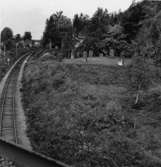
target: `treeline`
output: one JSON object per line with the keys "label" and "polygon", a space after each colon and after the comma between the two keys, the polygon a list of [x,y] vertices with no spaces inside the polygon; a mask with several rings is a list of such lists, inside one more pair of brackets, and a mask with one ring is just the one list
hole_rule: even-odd
{"label": "treeline", "polygon": [[18,47],[23,47],[22,41],[29,40],[33,39],[32,38],[31,32],[24,32],[24,35],[22,36],[19,34],[14,35],[13,30],[11,28],[7,27],[5,27],[1,32],[1,44],[0,46],[2,51],[6,51],[11,50],[14,48],[20,46]]}
{"label": "treeline", "polygon": [[[65,58],[67,55],[67,51],[73,51],[75,52],[85,50],[87,51],[92,50],[94,51],[94,55],[97,56],[100,52],[104,55],[109,55],[111,48],[114,52],[114,56],[120,56],[131,57],[135,53],[136,45],[139,45],[140,50],[144,50],[144,55],[146,56],[153,57],[155,52],[155,57],[157,57],[157,50],[156,45],[160,38],[160,18],[161,13],[160,11],[161,7],[161,3],[158,1],[148,1],[144,0],[136,3],[134,0],[131,5],[126,11],[122,12],[120,11],[116,13],[109,13],[107,9],[98,8],[91,18],[86,14],[75,14],[72,20],[68,17],[64,16],[62,11],[54,13],[46,22],[46,25],[42,40],[43,45],[47,47],[53,48],[57,47],[61,49],[64,53]],[[150,47],[150,52],[148,51]]]}
{"label": "treeline", "polygon": [[[115,25],[114,29],[117,29],[116,36],[122,32],[121,26],[119,24],[119,20],[121,15],[121,11],[119,14],[109,14],[107,10],[107,9],[98,8],[97,10],[91,18],[87,15],[82,13],[80,14],[75,14],[73,20],[63,15],[62,11],[54,13],[46,22],[46,27],[44,32],[42,41],[44,46],[52,47],[53,48],[57,47],[63,50],[73,50],[71,49],[86,50],[93,49],[95,53],[99,52],[100,51],[107,46],[104,45],[107,43],[106,38],[112,30]],[[78,43],[82,43],[78,47],[76,47],[77,43]],[[79,42],[82,40],[80,39],[83,39],[83,43]],[[109,45],[111,45],[110,40],[108,44]]]}

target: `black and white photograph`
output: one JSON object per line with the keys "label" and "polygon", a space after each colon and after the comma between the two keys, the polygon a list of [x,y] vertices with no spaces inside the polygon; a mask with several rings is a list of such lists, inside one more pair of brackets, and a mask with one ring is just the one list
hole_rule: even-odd
{"label": "black and white photograph", "polygon": [[0,167],[161,167],[161,0],[156,0],[0,0]]}

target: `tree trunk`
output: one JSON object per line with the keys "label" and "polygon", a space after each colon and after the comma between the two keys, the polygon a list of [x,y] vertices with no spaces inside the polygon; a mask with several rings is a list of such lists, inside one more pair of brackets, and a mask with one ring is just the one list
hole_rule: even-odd
{"label": "tree trunk", "polygon": [[141,84],[139,84],[138,87],[136,96],[135,101],[135,105],[138,103],[140,94]]}
{"label": "tree trunk", "polygon": [[139,91],[136,95],[135,104],[137,104],[139,100]]}

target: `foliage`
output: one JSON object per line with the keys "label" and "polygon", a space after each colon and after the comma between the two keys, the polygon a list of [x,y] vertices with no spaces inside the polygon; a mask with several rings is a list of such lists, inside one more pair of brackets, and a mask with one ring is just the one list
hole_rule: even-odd
{"label": "foliage", "polygon": [[11,29],[7,27],[6,27],[2,30],[1,35],[1,39],[3,43],[4,47],[4,49],[9,50],[13,47],[13,43],[12,39],[13,37],[13,33]]}
{"label": "foliage", "polygon": [[25,32],[23,38],[23,40],[31,40],[32,38],[31,32]]}
{"label": "foliage", "polygon": [[143,7],[141,3],[137,3],[139,4],[134,4],[124,13],[122,17],[121,24],[123,26],[124,30],[124,32],[127,36],[127,40],[130,41],[136,38],[136,36],[141,26],[140,22],[145,18],[145,10],[144,12]]}
{"label": "foliage", "polygon": [[142,91],[147,90],[150,84],[150,79],[148,64],[147,65],[146,60],[144,60],[143,56],[138,55],[141,53],[138,52],[133,59],[133,60],[128,72],[129,82],[128,84],[132,91],[136,92],[136,98],[135,103],[137,104],[139,100],[140,91]]}
{"label": "foliage", "polygon": [[89,21],[89,16],[88,15],[84,15],[82,12],[80,15],[76,14],[74,15],[73,24],[74,33],[77,37],[78,35],[78,34],[82,32],[85,28],[87,25]]}
{"label": "foliage", "polygon": [[87,28],[87,33],[93,36],[94,37],[101,38],[102,35],[107,32],[109,23],[109,15],[107,9],[103,10],[102,8],[98,8],[96,12],[94,14],[90,20],[89,24]]}
{"label": "foliage", "polygon": [[[84,40],[81,47],[86,50],[93,49],[96,55],[104,49],[114,48],[118,56],[125,56],[130,55],[133,57],[131,66],[125,67],[111,67],[92,65],[67,65],[56,62],[55,56],[62,59],[64,52],[54,53],[52,58],[51,56],[44,56],[28,65],[26,69],[23,84],[23,101],[26,109],[26,113],[28,124],[28,134],[31,140],[33,148],[38,151],[57,159],[76,166],[77,167],[104,167],[108,166],[131,167],[143,167],[160,166],[158,160],[161,156],[160,149],[161,144],[160,123],[160,110],[161,108],[159,90],[154,92],[150,90],[157,85],[160,81],[159,67],[150,66],[147,58],[154,54],[158,62],[160,62],[160,26],[159,22],[160,18],[160,5],[153,5],[153,2],[144,1],[139,3],[133,3],[127,11],[111,15],[105,10],[98,8],[94,15],[90,18],[83,14],[75,15],[72,28],[71,20],[63,15],[61,11],[52,15],[47,21],[43,39],[44,45],[52,43],[53,47],[58,46],[63,49],[69,48],[73,48],[73,36],[84,35]],[[158,76],[154,74],[158,70]]]}
{"label": "foliage", "polygon": [[45,46],[50,43],[52,44],[52,47],[58,46],[56,47],[62,48],[64,40],[69,39],[69,41],[67,42],[71,43],[72,37],[72,25],[71,21],[68,17],[64,16],[62,11],[54,13],[48,20],[47,18],[45,30],[43,36],[43,45]]}
{"label": "foliage", "polygon": [[[62,49],[63,54],[67,57],[71,51],[80,50],[80,51],[84,50],[88,51],[91,49],[93,50],[95,55],[99,55],[99,53],[103,53],[104,55],[110,53],[110,49],[114,50],[116,56],[127,57],[132,57],[134,52],[133,47],[134,42],[138,43],[142,48],[143,56],[154,58],[159,57],[157,51],[157,44],[160,37],[160,21],[161,15],[160,11],[161,7],[161,3],[158,1],[148,1],[144,0],[139,2],[134,1],[128,9],[124,12],[119,11],[118,13],[108,13],[107,9],[99,8],[97,9],[91,18],[87,15],[83,14],[75,14],[72,23],[70,19],[63,15],[63,12],[61,11],[55,13],[46,21],[46,25],[42,40],[43,45],[47,47],[54,48],[57,46]],[[81,44],[78,46],[80,47],[74,48],[76,42]]]}
{"label": "foliage", "polygon": [[13,30],[12,32],[11,28],[6,27],[2,30],[1,34],[1,38],[2,42],[5,42],[12,39],[13,37]]}
{"label": "foliage", "polygon": [[15,36],[15,40],[16,42],[20,42],[21,40],[21,35],[20,34],[16,34]]}
{"label": "foliage", "polygon": [[[35,150],[70,164],[80,167],[118,166],[122,167],[126,166],[135,167],[151,166],[156,164],[155,162],[151,162],[151,158],[146,157],[145,152],[151,150],[155,153],[160,144],[160,140],[155,144],[156,138],[150,134],[154,129],[148,131],[149,126],[152,128],[147,115],[138,114],[139,110],[133,111],[131,104],[126,103],[125,99],[131,100],[135,92],[132,94],[127,86],[129,79],[126,74],[131,67],[112,67],[92,65],[66,65],[55,61],[44,56],[44,57],[30,63],[26,69],[23,84],[23,101],[25,106],[28,123],[28,134]],[[142,77],[142,72],[141,68],[145,68],[139,66],[139,69]],[[145,86],[142,90],[146,91]],[[147,113],[146,108],[143,112]],[[155,134],[159,137],[158,133]],[[148,123],[148,129],[146,127]],[[146,103],[146,98],[144,98]],[[160,127],[159,125],[157,131]]]}

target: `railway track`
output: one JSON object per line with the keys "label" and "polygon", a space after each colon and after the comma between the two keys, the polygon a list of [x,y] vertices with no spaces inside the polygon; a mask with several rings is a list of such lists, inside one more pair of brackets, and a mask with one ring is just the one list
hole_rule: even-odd
{"label": "railway track", "polygon": [[16,117],[17,111],[16,113],[17,108],[16,103],[16,91],[19,73],[21,66],[23,62],[28,56],[35,55],[41,55],[44,51],[45,50],[42,50],[30,53],[29,53],[22,57],[18,60],[13,68],[9,74],[7,78],[1,94],[0,101],[0,137],[7,141],[13,142],[14,143],[19,144],[19,141],[17,129],[18,128],[17,125]]}
{"label": "railway track", "polygon": [[0,124],[0,136],[9,141],[11,141],[17,143],[18,143],[17,129],[16,124],[16,113],[15,94],[16,82],[17,74],[15,70],[14,72],[7,81],[5,85],[1,99],[1,104],[0,102],[1,107]]}
{"label": "railway track", "polygon": [[15,98],[16,92],[17,81],[18,77],[20,68],[22,63],[26,57],[24,57],[17,62],[15,66],[11,71],[6,81],[1,95],[0,102],[0,137],[8,141],[18,144],[18,136],[17,132],[16,115],[16,96]]}
{"label": "railway track", "polygon": [[20,58],[13,66],[10,71],[6,76],[5,84],[2,90],[0,88],[0,96],[1,94],[0,101],[0,156],[5,157],[7,157],[9,160],[14,161],[17,166],[30,167],[69,167],[69,166],[61,162],[54,159],[52,159],[43,155],[27,149],[21,146],[20,144],[20,140],[18,136],[18,131],[17,129],[19,125],[17,125],[17,114],[16,95],[16,91],[19,73],[21,66],[25,60],[26,61],[29,57],[30,56],[39,56],[45,52],[45,50],[40,49],[42,50],[32,52],[32,53],[27,54]]}
{"label": "railway track", "polygon": [[43,50],[39,50],[41,51],[37,51],[30,53],[29,53],[20,58],[16,63],[13,68],[10,72],[7,78],[1,94],[0,101],[0,137],[7,141],[13,142],[14,143],[19,144],[19,141],[17,129],[18,128],[16,119],[17,119],[16,113],[17,115],[16,95],[16,91],[18,79],[19,74],[21,66],[23,62],[29,56],[33,55],[35,56],[40,55],[45,51]]}

